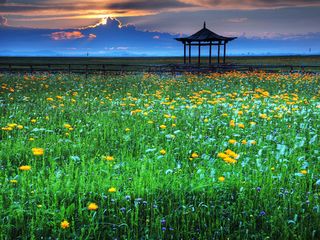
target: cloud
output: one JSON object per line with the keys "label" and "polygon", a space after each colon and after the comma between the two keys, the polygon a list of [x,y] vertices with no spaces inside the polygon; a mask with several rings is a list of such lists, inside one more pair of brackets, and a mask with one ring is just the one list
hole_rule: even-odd
{"label": "cloud", "polygon": [[[304,7],[320,7],[320,0],[116,0],[95,0],[91,1],[77,0],[68,0],[64,1],[60,0],[0,0],[0,15],[7,16],[10,20],[10,25],[15,26],[46,28],[64,28],[78,27],[92,24],[97,20],[107,16],[118,17],[156,16],[162,13],[169,13],[173,15],[183,11],[187,15],[190,13],[195,13],[201,10],[220,10],[224,12],[228,10],[249,10],[266,9],[293,8]],[[177,21],[169,26],[182,23],[184,21]],[[213,19],[216,12],[212,12],[211,16]],[[238,16],[231,16],[232,19],[238,18]],[[198,15],[198,18],[203,18],[203,15]]]}
{"label": "cloud", "polygon": [[55,32],[51,33],[51,39],[58,41],[59,40],[69,40],[80,39],[86,37],[79,31],[74,31],[70,32],[63,31],[59,32]]}
{"label": "cloud", "polygon": [[120,47],[122,46],[115,48],[118,50],[128,50],[130,48],[128,47]]}
{"label": "cloud", "polygon": [[97,36],[94,34],[89,34],[88,39],[91,40],[95,39]]}
{"label": "cloud", "polygon": [[234,9],[234,10],[238,9],[242,10],[257,9],[268,9],[294,7],[318,6],[320,6],[320,0],[241,0],[243,1],[235,0],[229,0],[225,1],[219,0],[186,0],[183,2],[193,4],[211,9],[220,10]]}
{"label": "cloud", "polygon": [[6,26],[7,24],[7,18],[6,18],[2,16],[0,16],[0,26]]}
{"label": "cloud", "polygon": [[249,19],[247,18],[230,18],[232,19],[228,19],[227,22],[234,23],[242,23],[247,21]]}
{"label": "cloud", "polygon": [[156,35],[152,37],[154,38],[152,39],[160,39],[160,36]]}
{"label": "cloud", "polygon": [[106,8],[110,9],[121,10],[125,9],[128,10],[155,10],[162,9],[179,8],[183,8],[195,6],[196,5],[192,3],[186,3],[182,1],[170,0],[164,0],[160,1],[156,0],[141,0],[143,1],[133,0],[135,1],[130,1],[111,3],[106,5]]}

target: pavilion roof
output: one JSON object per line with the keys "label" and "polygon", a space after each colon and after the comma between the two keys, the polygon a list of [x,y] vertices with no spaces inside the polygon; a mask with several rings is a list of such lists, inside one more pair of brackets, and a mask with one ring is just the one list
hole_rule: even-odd
{"label": "pavilion roof", "polygon": [[188,37],[178,38],[174,38],[178,41],[185,42],[190,42],[197,41],[195,42],[204,41],[228,41],[226,42],[236,39],[236,37],[225,37],[217,34],[206,28],[206,23],[204,23],[204,27],[199,31],[192,35]]}

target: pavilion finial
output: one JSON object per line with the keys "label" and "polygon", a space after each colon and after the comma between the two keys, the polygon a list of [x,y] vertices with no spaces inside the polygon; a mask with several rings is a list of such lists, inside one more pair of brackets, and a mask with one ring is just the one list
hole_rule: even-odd
{"label": "pavilion finial", "polygon": [[206,22],[204,20],[204,27],[202,28],[206,28]]}

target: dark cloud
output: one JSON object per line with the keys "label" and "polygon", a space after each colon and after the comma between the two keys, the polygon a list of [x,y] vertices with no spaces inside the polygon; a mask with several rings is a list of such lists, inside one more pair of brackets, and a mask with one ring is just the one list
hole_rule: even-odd
{"label": "dark cloud", "polygon": [[218,34],[230,36],[238,36],[245,33],[251,36],[259,36],[264,35],[265,32],[286,33],[299,33],[318,32],[319,28],[318,24],[320,21],[319,7],[308,7],[304,8],[287,8],[275,9],[253,10],[244,10],[240,11],[234,10],[217,11],[213,10],[184,12],[182,11],[173,13],[175,14],[166,12],[155,15],[135,17],[126,17],[120,18],[125,25],[129,23],[135,25],[138,29],[147,30],[158,30],[164,32],[179,33],[192,34],[199,30],[203,25],[203,21],[206,21],[207,27]]}
{"label": "dark cloud", "polygon": [[7,19],[5,17],[1,16],[0,17],[0,26],[6,26],[7,24]]}
{"label": "dark cloud", "polygon": [[[241,25],[245,23],[257,28],[257,22],[247,21],[248,16],[243,16],[243,12],[248,10],[254,12],[261,10],[273,10],[277,9],[283,11],[287,9],[296,9],[302,13],[303,17],[297,18],[292,16],[288,17],[281,15],[278,21],[281,23],[285,22],[290,27],[291,20],[299,20],[299,23],[303,23],[308,16],[308,12],[300,7],[308,6],[319,12],[320,0],[116,0],[97,0],[93,1],[77,0],[0,0],[0,15],[9,17],[11,26],[62,28],[77,27],[89,25],[101,18],[109,15],[119,17],[134,17],[132,23],[138,22],[146,29],[160,29],[166,31],[175,28],[174,32],[181,32],[183,28],[199,21],[210,20],[214,23],[213,19],[221,12],[224,20],[219,26],[225,26],[226,22]],[[158,18],[157,16],[168,12],[169,16],[161,22],[157,22],[153,23],[152,21]],[[276,21],[267,15],[267,19],[262,24]],[[191,24],[186,24],[193,13],[195,17]],[[204,10],[212,11],[204,17],[200,11]],[[232,10],[238,11],[236,13],[228,13]],[[258,15],[259,19],[263,18],[263,15]],[[306,23],[303,28],[309,27]],[[152,28],[147,28],[152,23]],[[178,17],[181,12],[182,18]],[[310,25],[315,26],[316,22]],[[169,18],[174,20],[169,22]],[[221,17],[216,20],[220,21]],[[150,16],[151,20],[147,17]]]}
{"label": "dark cloud", "polygon": [[320,6],[320,1],[318,0],[244,0],[246,1],[232,0],[225,1],[221,0],[185,0],[185,2],[192,3],[211,8],[216,9],[251,9],[274,8],[293,7],[314,6]]}
{"label": "dark cloud", "polygon": [[118,10],[121,9],[142,10],[153,10],[162,9],[179,8],[183,8],[196,6],[194,4],[186,3],[174,0],[167,0],[159,1],[151,0],[153,1],[143,0],[139,1],[137,0],[133,0],[135,1],[130,1],[122,2],[107,4],[105,8]]}
{"label": "dark cloud", "polygon": [[37,4],[13,4],[15,5],[6,4],[0,5],[0,11],[9,13],[16,12],[28,12],[32,11],[53,10],[62,10],[67,11],[74,10],[78,11],[81,10],[96,9],[95,5],[89,3],[85,5],[81,5],[66,3],[53,4],[51,3],[41,3]]}

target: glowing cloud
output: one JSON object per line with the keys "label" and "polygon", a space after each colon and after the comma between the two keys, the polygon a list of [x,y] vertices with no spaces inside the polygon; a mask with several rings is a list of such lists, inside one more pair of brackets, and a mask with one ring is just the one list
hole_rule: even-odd
{"label": "glowing cloud", "polygon": [[60,31],[62,32],[57,32],[51,33],[51,39],[56,40],[54,41],[63,40],[67,40],[80,39],[85,37],[85,35],[83,35],[80,31],[76,31],[70,32]]}

